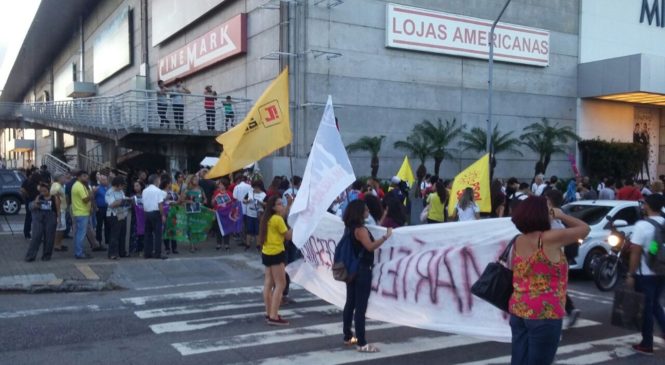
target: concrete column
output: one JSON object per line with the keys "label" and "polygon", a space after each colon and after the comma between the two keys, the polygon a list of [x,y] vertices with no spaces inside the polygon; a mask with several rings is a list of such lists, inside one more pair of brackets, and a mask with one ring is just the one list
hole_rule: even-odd
{"label": "concrete column", "polygon": [[77,165],[79,169],[87,169],[86,162],[86,161],[81,157],[86,155],[87,153],[87,141],[84,137],[76,136],[76,144],[77,154],[76,158],[77,162]]}
{"label": "concrete column", "polygon": [[114,142],[105,142],[104,145],[106,155],[107,159],[109,162],[111,167],[113,168],[117,167],[117,162],[118,154],[117,147]]}

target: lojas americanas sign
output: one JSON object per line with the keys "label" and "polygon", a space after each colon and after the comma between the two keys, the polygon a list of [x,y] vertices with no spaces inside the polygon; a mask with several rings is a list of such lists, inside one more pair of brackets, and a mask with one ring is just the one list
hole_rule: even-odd
{"label": "lojas americanas sign", "polygon": [[211,31],[189,42],[184,46],[159,59],[159,78],[167,83],[179,78],[187,76],[219,62],[247,51],[247,17],[244,13],[238,15],[227,21],[214,27]]}

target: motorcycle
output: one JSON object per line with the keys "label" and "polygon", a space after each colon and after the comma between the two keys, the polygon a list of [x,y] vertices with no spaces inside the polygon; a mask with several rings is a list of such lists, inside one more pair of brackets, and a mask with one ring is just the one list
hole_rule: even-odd
{"label": "motorcycle", "polygon": [[593,271],[594,282],[598,289],[602,291],[610,291],[616,286],[620,279],[623,279],[628,271],[628,267],[631,243],[630,238],[631,233],[627,234],[619,229],[628,225],[627,221],[619,220],[614,221],[609,216],[610,223],[610,234],[607,239],[607,241],[611,248],[610,253],[599,258]]}

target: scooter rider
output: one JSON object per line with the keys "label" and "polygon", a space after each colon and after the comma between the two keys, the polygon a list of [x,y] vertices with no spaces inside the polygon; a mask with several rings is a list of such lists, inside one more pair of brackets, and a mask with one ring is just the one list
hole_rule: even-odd
{"label": "scooter rider", "polygon": [[[665,276],[658,276],[648,267],[644,253],[648,251],[655,234],[655,225],[646,220],[641,220],[635,224],[632,240],[630,263],[625,286],[635,289],[644,294],[644,309],[642,331],[642,341],[632,346],[636,352],[649,355],[653,354],[654,317],[658,323],[665,339],[665,313],[660,303],[660,298],[665,289]],[[661,210],[665,205],[665,196],[658,194],[651,194],[645,198],[644,208],[647,218],[651,219],[661,225],[665,224],[665,219],[661,215]]]}

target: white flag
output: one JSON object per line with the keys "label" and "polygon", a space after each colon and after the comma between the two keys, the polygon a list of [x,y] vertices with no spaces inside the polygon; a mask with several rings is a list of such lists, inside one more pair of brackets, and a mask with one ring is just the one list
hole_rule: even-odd
{"label": "white flag", "polygon": [[356,178],[336,125],[331,95],[329,96],[307,163],[301,186],[291,208],[288,221],[293,230],[292,242],[299,248],[305,244],[329,207],[341,192],[354,182]]}

